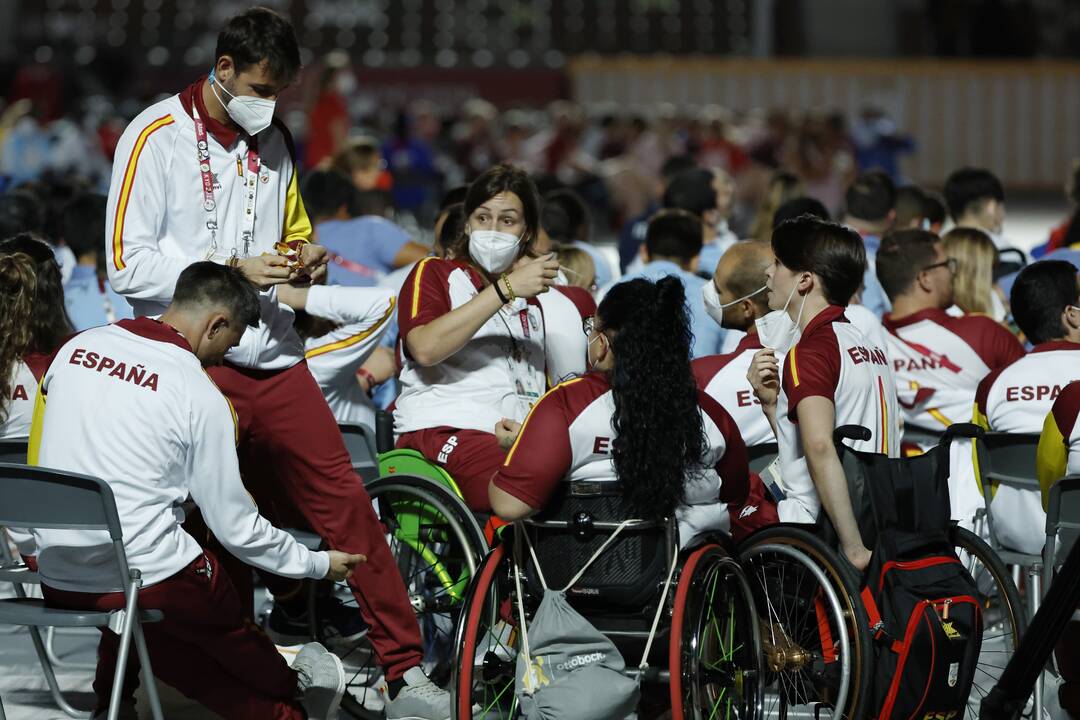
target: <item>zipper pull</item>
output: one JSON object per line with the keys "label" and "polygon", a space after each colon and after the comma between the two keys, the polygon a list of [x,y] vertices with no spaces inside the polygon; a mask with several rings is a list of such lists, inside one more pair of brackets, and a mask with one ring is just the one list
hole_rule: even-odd
{"label": "zipper pull", "polygon": [[948,620],[949,616],[950,607],[952,603],[952,598],[946,598],[943,600],[942,619],[944,620]]}

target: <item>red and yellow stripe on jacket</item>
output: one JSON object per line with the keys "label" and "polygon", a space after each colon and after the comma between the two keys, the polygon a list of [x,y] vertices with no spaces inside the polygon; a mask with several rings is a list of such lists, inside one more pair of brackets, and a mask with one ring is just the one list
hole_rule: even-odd
{"label": "red and yellow stripe on jacket", "polygon": [[123,259],[123,232],[128,203],[138,166],[138,162],[144,148],[150,136],[160,128],[173,124],[174,120],[170,113],[150,123],[138,136],[128,160],[122,182],[117,206],[112,241],[114,266],[117,271],[123,270],[126,266]]}

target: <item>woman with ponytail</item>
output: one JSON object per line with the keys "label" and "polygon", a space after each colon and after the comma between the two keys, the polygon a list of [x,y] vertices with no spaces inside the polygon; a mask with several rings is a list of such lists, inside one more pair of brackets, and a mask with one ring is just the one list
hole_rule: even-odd
{"label": "woman with ponytail", "polygon": [[615,285],[600,304],[595,317],[585,321],[590,372],[556,386],[531,410],[504,464],[488,486],[493,511],[509,522],[542,510],[562,480],[619,481],[630,512],[637,518],[665,518],[689,503],[742,502],[748,493],[747,452],[735,423],[720,405],[697,389],[691,367],[691,335],[683,285],[678,278],[669,276],[654,282],[640,278]]}
{"label": "woman with ponytail", "polygon": [[21,234],[0,242],[0,333],[0,439],[24,438],[28,436],[37,390],[37,384],[47,365],[48,358],[72,332],[64,304],[63,287],[59,267],[49,246],[31,234]]}

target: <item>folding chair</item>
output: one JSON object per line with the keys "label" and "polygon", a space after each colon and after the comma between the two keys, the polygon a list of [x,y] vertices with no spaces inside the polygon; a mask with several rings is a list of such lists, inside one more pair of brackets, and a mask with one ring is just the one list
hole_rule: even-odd
{"label": "folding chair", "polygon": [[375,432],[371,428],[357,424],[340,424],[339,428],[342,434],[354,470],[358,473],[365,484],[377,479],[379,475],[378,461],[375,445]]}
{"label": "folding chair", "polygon": [[[116,555],[118,576],[124,589],[126,609],[106,612],[55,609],[46,607],[43,600],[20,597],[0,601],[0,623],[27,626],[40,659],[45,653],[39,627],[70,627],[107,628],[121,636],[107,720],[117,720],[124,676],[132,637],[145,679],[146,690],[154,720],[162,720],[163,716],[141,625],[145,622],[158,622],[164,617],[160,610],[136,610],[138,593],[142,583],[140,570],[129,568],[123,545],[121,527],[112,491],[108,484],[96,478],[18,464],[0,463],[0,525],[46,529],[73,529],[106,531]],[[71,707],[63,698],[51,668],[42,662],[50,690],[65,713],[75,717],[89,717]],[[24,569],[0,571],[0,580],[16,583],[27,582],[28,571]],[[0,702],[0,720],[5,716]]]}
{"label": "folding chair", "polygon": [[[55,650],[55,628],[49,627],[46,632],[44,648],[45,652],[44,657],[39,657],[40,662],[52,664],[53,668],[59,667],[80,670],[93,670],[97,663],[75,662],[63,660]],[[23,464],[27,461],[28,441],[24,439],[0,440],[0,462]],[[0,566],[6,566],[10,568],[21,565],[21,560],[13,556],[0,527]],[[31,573],[22,584],[37,584],[36,575]],[[64,705],[61,697],[54,697],[59,707],[64,710]],[[72,634],[81,634],[86,631],[74,629],[68,632]]]}
{"label": "folding chair", "polygon": [[[1043,556],[1024,553],[1004,548],[999,541],[990,507],[996,486],[1011,487],[1020,490],[1041,492],[1036,469],[1036,453],[1040,435],[1036,434],[993,432],[983,432],[975,440],[984,501],[984,516],[988,527],[991,547],[1004,563],[1027,573],[1027,590],[1026,597],[1030,621],[1038,611],[1043,593]],[[1043,698],[1043,683],[1041,675],[1035,685],[1035,704],[1041,709]],[[1013,578],[1019,586],[1019,571]]]}
{"label": "folding chair", "polygon": [[[1042,575],[1044,594],[1050,587],[1058,570],[1065,560],[1080,535],[1080,475],[1069,475],[1055,482],[1049,490],[1046,529],[1046,543],[1043,550]],[[1074,619],[1080,620],[1080,612],[1074,614]]]}

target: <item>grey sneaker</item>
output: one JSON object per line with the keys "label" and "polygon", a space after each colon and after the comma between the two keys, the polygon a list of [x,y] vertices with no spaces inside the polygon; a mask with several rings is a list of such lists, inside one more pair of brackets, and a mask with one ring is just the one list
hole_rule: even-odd
{"label": "grey sneaker", "polygon": [[345,688],[345,676],[341,660],[317,642],[304,644],[293,662],[292,667],[297,673],[297,684],[301,700],[310,720],[336,720],[340,704]]}
{"label": "grey sneaker", "polygon": [[414,667],[405,672],[403,679],[405,684],[394,699],[386,704],[385,709],[386,720],[449,720],[451,712],[451,699],[449,693],[435,685],[424,673],[420,667]]}

